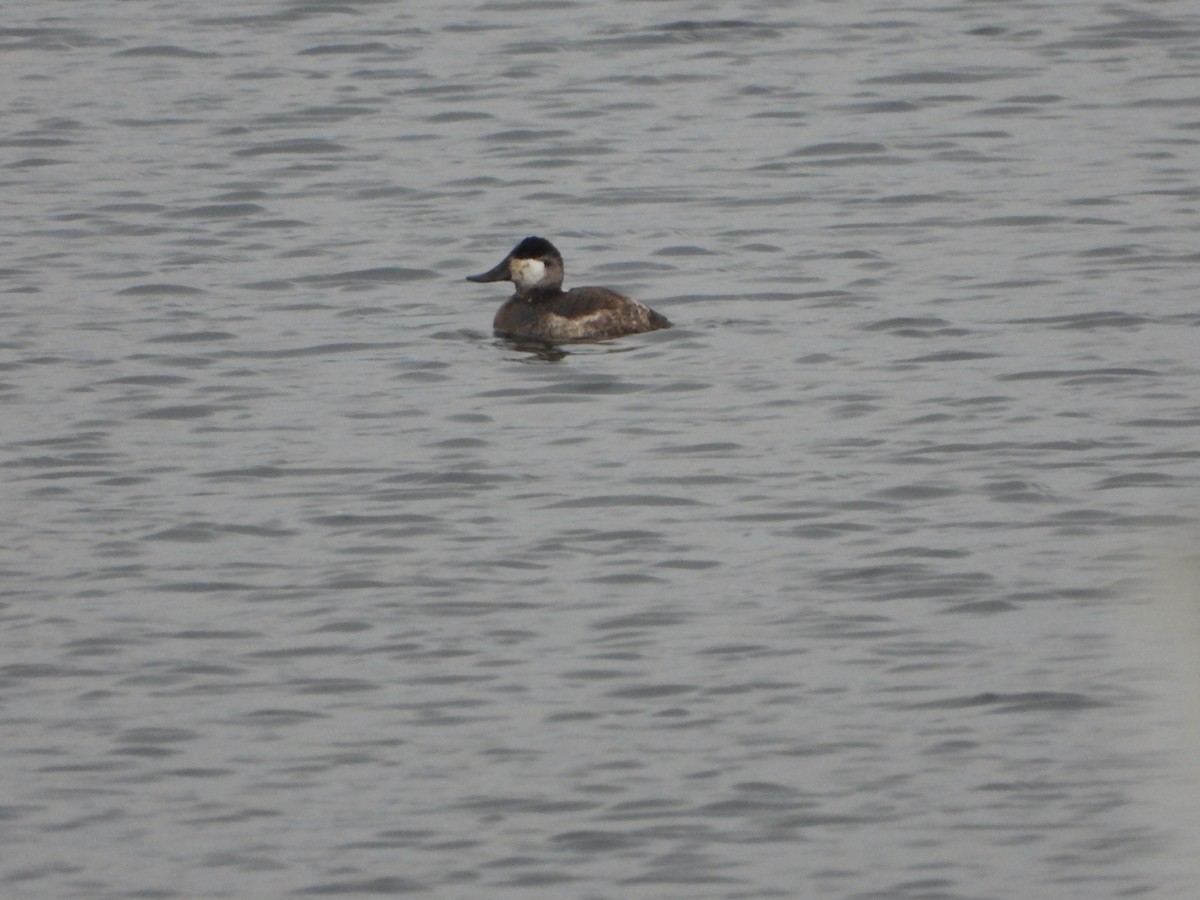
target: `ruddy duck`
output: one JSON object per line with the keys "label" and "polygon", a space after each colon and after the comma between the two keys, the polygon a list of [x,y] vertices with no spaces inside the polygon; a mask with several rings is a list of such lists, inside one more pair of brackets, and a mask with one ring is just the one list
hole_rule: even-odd
{"label": "ruddy duck", "polygon": [[564,267],[560,252],[545,238],[529,236],[525,238],[491,271],[467,277],[473,282],[513,281],[517,291],[497,312],[493,324],[494,331],[502,335],[551,343],[605,339],[671,327],[671,323],[663,316],[641,303],[609,289],[598,287],[579,287],[563,292]]}

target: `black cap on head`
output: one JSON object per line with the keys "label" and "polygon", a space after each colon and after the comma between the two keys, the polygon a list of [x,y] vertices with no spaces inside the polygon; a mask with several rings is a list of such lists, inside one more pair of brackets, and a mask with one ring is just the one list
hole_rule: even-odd
{"label": "black cap on head", "polygon": [[544,238],[535,236],[528,236],[519,243],[510,254],[510,258],[523,259],[539,259],[547,257],[557,257],[561,259],[559,252],[549,241]]}

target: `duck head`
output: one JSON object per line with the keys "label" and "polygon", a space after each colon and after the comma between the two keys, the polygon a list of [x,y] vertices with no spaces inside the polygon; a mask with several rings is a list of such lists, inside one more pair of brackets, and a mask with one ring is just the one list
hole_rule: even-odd
{"label": "duck head", "polygon": [[531,236],[523,240],[494,268],[481,274],[468,276],[467,280],[476,282],[512,281],[519,293],[532,290],[560,287],[564,276],[563,260],[560,253],[547,239]]}

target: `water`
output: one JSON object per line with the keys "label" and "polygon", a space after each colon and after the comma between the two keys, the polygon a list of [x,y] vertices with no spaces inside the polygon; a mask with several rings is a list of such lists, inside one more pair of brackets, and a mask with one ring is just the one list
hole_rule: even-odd
{"label": "water", "polygon": [[[2,551],[0,884],[11,898],[380,896],[644,898],[1191,898],[1197,873],[1197,398],[1200,17],[1189,3],[892,5],[686,2],[518,3],[264,3],[35,4],[10,11],[0,35],[4,117]],[[674,330],[539,355],[490,335],[503,286],[465,283],[527,234],[545,234],[565,253],[569,284],[609,284],[648,302],[677,322]]]}

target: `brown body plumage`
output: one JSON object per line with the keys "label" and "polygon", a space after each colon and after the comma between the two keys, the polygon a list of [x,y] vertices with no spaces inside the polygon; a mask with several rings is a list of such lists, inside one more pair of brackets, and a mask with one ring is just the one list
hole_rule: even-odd
{"label": "brown body plumage", "polygon": [[515,284],[517,290],[496,314],[492,327],[498,333],[510,337],[555,343],[606,339],[670,327],[671,323],[663,316],[641,303],[609,289],[598,287],[578,287],[565,292],[561,287],[564,275],[562,257],[550,242],[542,238],[528,236],[495,268],[481,275],[469,276],[468,280],[479,282],[507,280]]}

